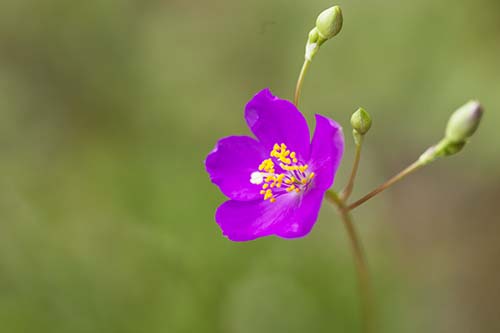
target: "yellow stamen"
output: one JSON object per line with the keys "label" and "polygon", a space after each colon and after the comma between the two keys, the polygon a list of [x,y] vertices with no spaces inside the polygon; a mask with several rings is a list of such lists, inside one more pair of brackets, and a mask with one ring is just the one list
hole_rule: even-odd
{"label": "yellow stamen", "polygon": [[264,200],[266,200],[272,197],[273,195],[272,191],[269,188],[267,191],[266,189],[264,196]]}
{"label": "yellow stamen", "polygon": [[[276,202],[276,195],[285,192],[293,192],[300,193],[307,186],[309,182],[316,174],[306,172],[308,165],[299,163],[296,152],[289,150],[285,143],[275,143],[269,154],[269,158],[262,161],[258,168],[259,171],[254,171],[260,178],[259,183],[253,182],[251,184],[259,184],[263,183],[259,194],[264,195],[264,200],[268,200],[272,203]],[[277,163],[282,170],[282,173],[276,173],[275,166]],[[284,190],[280,189],[284,186]],[[252,179],[257,177],[252,176]]]}

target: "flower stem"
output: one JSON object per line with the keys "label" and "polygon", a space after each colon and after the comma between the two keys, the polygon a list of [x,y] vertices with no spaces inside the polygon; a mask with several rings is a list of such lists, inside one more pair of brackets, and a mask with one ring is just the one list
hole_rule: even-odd
{"label": "flower stem", "polygon": [[414,172],[426,164],[420,160],[417,160],[409,166],[399,173],[373,190],[358,200],[351,204],[347,207],[348,211],[352,210],[370,199],[388,188],[396,183],[402,179],[406,176]]}
{"label": "flower stem", "polygon": [[295,90],[294,99],[294,103],[297,107],[300,96],[302,87],[305,76],[309,67],[311,63],[311,61],[307,59],[305,59],[297,81]]}
{"label": "flower stem", "polygon": [[364,254],[361,243],[355,228],[348,208],[343,200],[332,190],[326,192],[326,199],[337,207],[340,214],[348,235],[355,261],[361,300],[362,320],[362,332],[367,333],[372,332],[373,326],[373,304],[371,287],[367,263]]}
{"label": "flower stem", "polygon": [[356,145],[355,155],[352,169],[349,180],[346,186],[342,192],[341,197],[344,202],[348,199],[352,192],[356,175],[358,170],[361,154],[362,145],[363,141],[363,136],[359,136],[359,141]]}

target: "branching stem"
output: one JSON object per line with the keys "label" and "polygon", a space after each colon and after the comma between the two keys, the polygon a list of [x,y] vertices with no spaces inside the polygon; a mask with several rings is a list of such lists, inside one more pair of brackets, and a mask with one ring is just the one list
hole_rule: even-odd
{"label": "branching stem", "polygon": [[426,164],[422,163],[419,159],[412,164],[396,175],[379,186],[370,192],[347,207],[348,211],[350,211],[354,209],[367,201],[396,183],[402,179],[406,176],[414,172]]}

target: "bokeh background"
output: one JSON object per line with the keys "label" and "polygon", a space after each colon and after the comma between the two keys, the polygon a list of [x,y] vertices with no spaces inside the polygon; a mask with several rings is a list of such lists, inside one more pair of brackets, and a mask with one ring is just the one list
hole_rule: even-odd
{"label": "bokeh background", "polygon": [[[319,12],[333,4],[328,1],[277,1],[89,0],[1,0],[0,5],[0,321],[1,332],[120,332],[358,332],[360,327],[355,272],[345,233],[333,208],[325,204],[316,227],[308,237],[290,242],[272,237],[248,243],[233,243],[223,238],[213,218],[215,208],[225,199],[204,172],[203,160],[220,136],[249,133],[242,116],[246,100],[265,86],[283,98],[291,98],[302,60],[306,36]],[[375,121],[367,139],[354,199],[411,163],[425,148],[440,139],[450,113],[469,99],[478,98],[486,108],[483,125],[461,154],[435,163],[356,210],[357,226],[365,244],[376,292],[379,332],[500,332],[500,148],[500,2],[496,0],[374,0],[339,0],[345,19],[342,34],[322,47],[305,81],[301,109],[312,123],[314,112],[338,119],[349,134],[349,116],[359,105],[368,109]],[[351,166],[353,147],[348,134],[347,151],[334,188],[341,189]]]}

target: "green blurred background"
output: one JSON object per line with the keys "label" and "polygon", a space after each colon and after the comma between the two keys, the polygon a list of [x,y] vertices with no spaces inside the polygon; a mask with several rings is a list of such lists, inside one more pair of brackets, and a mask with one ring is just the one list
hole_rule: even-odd
{"label": "green blurred background", "polygon": [[[0,332],[71,332],[358,332],[360,327],[355,272],[344,230],[332,207],[325,205],[315,228],[308,237],[290,242],[272,237],[248,243],[232,243],[222,237],[212,215],[224,198],[204,172],[203,160],[220,136],[249,133],[242,116],[245,102],[264,86],[283,98],[291,98],[302,60],[306,36],[319,12],[333,4],[328,1],[278,1],[85,0],[1,0],[0,13]],[[469,99],[478,98],[487,109],[481,129],[461,154],[437,162],[356,210],[357,225],[364,241],[376,290],[379,332],[500,332],[500,222],[498,208],[500,193],[499,105],[500,101],[500,0],[381,0],[369,1],[338,1],[344,12],[343,33],[320,49],[305,83],[300,107],[312,123],[314,112],[335,118],[348,129],[350,113],[363,105],[375,119],[368,137],[354,199],[406,166],[426,148],[440,138],[450,113]],[[353,147],[348,135],[346,154],[334,188],[341,189],[351,166]]]}

